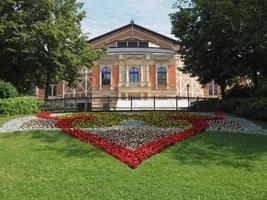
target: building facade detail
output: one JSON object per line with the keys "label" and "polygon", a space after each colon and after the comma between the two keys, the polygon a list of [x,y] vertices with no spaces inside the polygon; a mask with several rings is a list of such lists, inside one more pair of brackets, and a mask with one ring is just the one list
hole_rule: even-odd
{"label": "building facade detail", "polygon": [[[57,92],[52,92],[57,95],[50,98],[67,97],[65,98],[90,96],[95,97],[126,97],[133,96],[137,97],[160,96],[176,96],[205,97],[217,95],[217,91],[214,85],[203,87],[197,80],[197,78],[193,78],[188,75],[183,73],[179,70],[184,66],[177,52],[179,47],[176,41],[172,39],[138,25],[132,23],[92,39],[88,42],[95,48],[106,48],[107,52],[90,70],[85,67],[79,67],[81,78],[76,87],[70,87],[64,82],[58,83]],[[44,93],[41,89],[37,89],[37,97],[42,98]]]}

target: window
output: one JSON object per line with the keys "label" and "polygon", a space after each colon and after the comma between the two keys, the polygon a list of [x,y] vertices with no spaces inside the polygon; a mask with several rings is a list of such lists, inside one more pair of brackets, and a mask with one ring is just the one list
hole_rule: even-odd
{"label": "window", "polygon": [[160,67],[159,69],[158,67],[157,74],[158,85],[167,85],[167,71],[165,67]]}
{"label": "window", "polygon": [[128,43],[128,47],[137,47],[137,45],[138,43],[134,41],[132,42],[129,41]]}
{"label": "window", "polygon": [[217,84],[215,84],[214,80],[212,80],[209,85],[209,95],[218,95],[217,86]]}
{"label": "window", "polygon": [[139,71],[136,67],[132,67],[129,71],[129,76],[130,82],[136,83],[139,82]]}
{"label": "window", "polygon": [[121,48],[126,47],[127,47],[127,42],[123,41],[119,41],[118,43],[117,41],[117,47]]}
{"label": "window", "polygon": [[102,85],[110,85],[111,81],[111,71],[109,67],[104,67],[102,70]]}
{"label": "window", "polygon": [[57,96],[57,85],[50,85],[49,88],[49,96]]}
{"label": "window", "polygon": [[142,48],[147,48],[148,46],[148,42],[139,42],[139,47]]}
{"label": "window", "polygon": [[109,43],[109,47],[113,47],[117,46],[119,48],[127,48],[125,47],[134,48],[148,48],[149,46],[149,42],[147,41],[141,41],[135,38],[129,38],[123,41],[116,41],[117,45],[110,46],[112,45],[110,44]]}

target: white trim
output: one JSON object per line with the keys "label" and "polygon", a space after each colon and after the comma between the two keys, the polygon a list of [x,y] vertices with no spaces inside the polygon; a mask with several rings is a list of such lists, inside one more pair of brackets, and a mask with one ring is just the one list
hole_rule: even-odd
{"label": "white trim", "polygon": [[130,82],[131,84],[130,79],[130,69],[135,68],[137,68],[138,72],[138,80],[140,81],[136,82],[132,82],[132,83],[136,83],[137,85],[141,85],[141,77],[142,79],[141,75],[142,71],[141,73],[141,67],[137,65],[130,65],[129,67],[128,65],[127,75],[129,84]]}
{"label": "white trim", "polygon": [[[99,82],[99,89],[101,90],[103,85],[102,84],[102,72],[103,68],[107,67],[111,70],[110,85],[110,89],[113,89],[112,84],[113,79],[112,76],[113,71],[112,73],[113,69],[112,71],[112,65],[110,64],[108,65],[100,65],[100,71],[99,76],[100,74],[99,80],[100,84]],[[104,86],[109,86],[107,85],[106,85]]]}
{"label": "white trim", "polygon": [[87,85],[88,79],[88,73],[87,75],[88,71],[87,67],[85,67],[85,96],[87,96],[88,92],[88,83]]}
{"label": "white trim", "polygon": [[65,98],[65,81],[62,81],[62,89],[63,89],[62,93],[62,97]]}
{"label": "white trim", "polygon": [[158,70],[160,67],[164,67],[166,70],[166,86],[168,90],[169,88],[169,72],[168,65],[166,64],[161,64],[163,65],[157,64],[156,65],[156,75],[155,73],[156,79],[156,88],[157,90],[159,85],[158,84]]}

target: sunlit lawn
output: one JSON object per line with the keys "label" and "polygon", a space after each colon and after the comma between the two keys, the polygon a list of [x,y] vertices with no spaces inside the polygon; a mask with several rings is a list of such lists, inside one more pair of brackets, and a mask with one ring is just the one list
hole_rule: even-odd
{"label": "sunlit lawn", "polygon": [[28,133],[24,132],[19,134],[15,133],[8,133],[0,134],[0,199],[112,199],[116,200],[121,199],[213,199],[267,199],[267,136],[263,136],[229,133],[205,133],[171,147],[145,161],[136,169],[131,169],[121,162],[101,150],[58,132],[34,132]]}

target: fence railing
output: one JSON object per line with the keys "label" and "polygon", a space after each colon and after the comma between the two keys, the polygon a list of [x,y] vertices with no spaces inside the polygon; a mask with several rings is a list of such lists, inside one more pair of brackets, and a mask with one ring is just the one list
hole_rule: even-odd
{"label": "fence railing", "polygon": [[89,97],[73,98],[51,99],[45,101],[45,110],[55,112],[75,112],[106,111],[160,111],[169,111],[190,110],[194,109],[196,111],[200,110],[199,106],[201,106],[201,102],[203,102],[211,98],[195,97],[178,97],[180,96],[172,97],[136,97],[132,96],[130,97]]}

